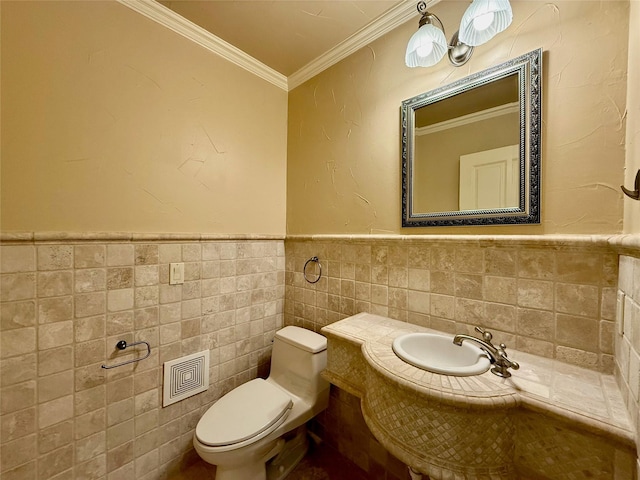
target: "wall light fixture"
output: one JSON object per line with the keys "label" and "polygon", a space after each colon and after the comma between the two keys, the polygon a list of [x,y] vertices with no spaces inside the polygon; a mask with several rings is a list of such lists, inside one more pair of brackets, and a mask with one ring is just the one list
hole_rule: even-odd
{"label": "wall light fixture", "polygon": [[426,2],[420,1],[417,5],[417,9],[421,16],[418,29],[408,42],[405,58],[405,62],[408,67],[427,67],[437,64],[447,52],[450,62],[455,66],[462,66],[470,59],[474,48],[487,42],[496,35],[504,30],[511,24],[513,15],[509,0],[473,0],[462,17],[459,29],[447,44],[443,23],[436,15],[427,11]]}

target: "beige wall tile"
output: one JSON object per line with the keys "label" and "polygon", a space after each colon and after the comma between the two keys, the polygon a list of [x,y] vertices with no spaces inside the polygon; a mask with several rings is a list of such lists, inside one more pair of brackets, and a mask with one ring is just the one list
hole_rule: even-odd
{"label": "beige wall tile", "polygon": [[451,271],[431,271],[430,276],[430,282],[431,292],[446,295],[455,295],[455,274]]}
{"label": "beige wall tile", "polygon": [[544,281],[519,279],[518,282],[517,300],[518,306],[532,308],[548,310],[553,310],[554,306],[554,288],[552,282]]}
{"label": "beige wall tile", "polygon": [[134,458],[133,453],[133,442],[129,442],[112,449],[107,452],[107,471],[111,472],[118,469],[123,466],[133,461]]}
{"label": "beige wall tile", "polygon": [[7,358],[26,354],[34,351],[36,347],[36,329],[31,327],[29,328],[22,328],[4,331],[1,336],[0,341],[0,358],[4,359]]}
{"label": "beige wall tile", "polygon": [[134,267],[115,267],[106,269],[106,284],[108,290],[113,290],[130,288],[134,286]]}
{"label": "beige wall tile", "polygon": [[556,254],[557,268],[557,280],[566,283],[574,283],[598,285],[602,282],[603,276],[603,255],[600,253],[586,254],[583,252],[559,252]]}
{"label": "beige wall tile", "polygon": [[459,318],[464,319],[466,324],[471,325],[480,326],[484,324],[484,303],[481,301],[469,299],[459,298],[456,297],[455,304],[455,318]]}
{"label": "beige wall tile", "polygon": [[5,414],[0,417],[0,433],[2,442],[9,442],[33,433],[36,431],[36,408],[28,408],[16,412]]}
{"label": "beige wall tile", "polygon": [[485,300],[489,301],[515,305],[517,296],[516,279],[513,277],[504,277],[492,276],[486,275],[484,279],[483,291]]}
{"label": "beige wall tile", "polygon": [[0,361],[0,386],[4,387],[29,380],[35,379],[37,375],[36,353],[29,353],[31,354],[22,355],[13,357]]}
{"label": "beige wall tile", "polygon": [[0,414],[4,414],[16,411],[36,405],[36,382],[32,380],[5,387],[3,387],[1,396],[0,397]]}
{"label": "beige wall tile", "polygon": [[470,248],[458,247],[455,251],[455,268],[457,272],[474,273],[482,273],[484,270],[484,251],[479,248]]}
{"label": "beige wall tile", "polygon": [[123,400],[109,404],[107,408],[107,427],[110,427],[128,420],[132,419],[134,415],[134,399],[130,397]]}
{"label": "beige wall tile", "polygon": [[72,395],[74,390],[74,377],[72,369],[59,373],[39,378],[37,386],[38,392],[38,402],[42,403],[65,396]]}
{"label": "beige wall tile", "polygon": [[487,248],[484,253],[485,257],[485,273],[497,276],[510,276],[512,277],[516,275],[516,263],[517,253],[515,250],[498,248]]}
{"label": "beige wall tile", "polygon": [[414,290],[420,290],[418,291],[428,292],[430,288],[430,274],[429,270],[423,269],[413,268],[409,268],[408,273],[408,288]]}
{"label": "beige wall tile", "polygon": [[39,375],[47,375],[73,368],[73,346],[64,346],[47,350],[40,350],[38,353],[38,371]]}
{"label": "beige wall tile", "polygon": [[35,326],[36,322],[36,304],[34,300],[22,302],[12,302],[2,303],[0,306],[0,330],[6,330],[31,326]]}
{"label": "beige wall tile", "polygon": [[134,249],[135,261],[135,265],[154,265],[159,263],[159,246],[154,244],[149,244],[147,245],[135,245]]}
{"label": "beige wall tile", "polygon": [[69,445],[42,456],[38,460],[38,476],[40,480],[53,479],[56,474],[63,472],[73,466],[73,445]]}
{"label": "beige wall tile", "polygon": [[111,290],[107,292],[107,312],[114,312],[133,309],[134,305],[134,288],[124,288],[126,289],[115,290]]}
{"label": "beige wall tile", "polygon": [[599,323],[595,320],[571,315],[557,314],[556,319],[557,328],[556,337],[557,341],[564,345],[572,347],[579,348],[590,351],[596,351],[599,343]]}
{"label": "beige wall tile", "polygon": [[93,293],[79,294],[74,296],[75,310],[75,317],[78,318],[94,316],[106,313],[106,296],[104,292]]}
{"label": "beige wall tile", "polygon": [[40,430],[38,434],[38,453],[43,454],[64,446],[73,442],[73,421],[65,421]]}
{"label": "beige wall tile", "polygon": [[430,294],[425,292],[413,291],[408,291],[408,307],[411,311],[420,313],[429,314],[430,312]]}
{"label": "beige wall tile", "polygon": [[106,347],[104,338],[100,338],[95,340],[75,344],[75,366],[78,367],[106,361]]}
{"label": "beige wall tile", "polygon": [[64,297],[46,298],[38,300],[38,322],[41,324],[66,321],[73,319],[73,299],[70,295]]}
{"label": "beige wall tile", "polygon": [[35,273],[19,273],[15,274],[4,274],[0,276],[0,301],[5,302],[20,300],[25,300],[35,298],[36,285],[36,277]]}
{"label": "beige wall tile", "polygon": [[516,313],[516,307],[512,305],[508,305],[488,302],[484,304],[485,309],[484,314],[484,325],[489,328],[501,330],[506,332],[517,333]]}
{"label": "beige wall tile", "polygon": [[456,298],[457,297],[481,300],[483,297],[483,277],[479,275],[466,274],[456,273],[454,277],[455,291]]}
{"label": "beige wall tile", "polygon": [[32,272],[36,270],[36,250],[34,246],[25,246],[15,245],[17,246],[2,245],[0,248],[0,273]]}
{"label": "beige wall tile", "polygon": [[75,466],[74,471],[75,478],[93,478],[97,479],[104,478],[107,472],[106,469],[106,454],[102,454],[95,456],[90,460]]}
{"label": "beige wall tile", "polygon": [[82,270],[76,270],[75,275],[75,283],[74,288],[76,293],[84,293],[102,291],[106,289],[106,269],[84,269]]}
{"label": "beige wall tile", "polygon": [[98,316],[78,319],[74,321],[75,328],[75,342],[84,342],[86,341],[104,337],[105,335],[106,316],[102,315]]}
{"label": "beige wall tile", "polygon": [[72,344],[74,340],[73,331],[73,321],[63,321],[55,323],[42,325],[38,328],[38,349],[43,350],[59,347],[66,345]]}
{"label": "beige wall tile", "polygon": [[556,311],[560,312],[591,317],[592,318],[598,317],[599,311],[599,290],[597,286],[557,283],[555,290]]}
{"label": "beige wall tile", "polygon": [[578,349],[559,345],[556,348],[556,358],[561,361],[587,368],[595,368],[598,364],[598,355],[592,352],[588,352]]}
{"label": "beige wall tile", "polygon": [[106,262],[106,247],[103,245],[76,245],[74,248],[74,264],[76,269],[89,268],[93,268],[105,266]]}
{"label": "beige wall tile", "polygon": [[69,245],[43,245],[37,247],[37,262],[38,270],[63,270],[73,268],[73,246]]}
{"label": "beige wall tile", "polygon": [[77,440],[82,439],[94,434],[106,430],[106,414],[105,409],[99,409],[83,415],[75,416],[75,439]]}
{"label": "beige wall tile", "polygon": [[106,265],[109,266],[130,266],[134,265],[134,246],[130,244],[107,244]]}
{"label": "beige wall tile", "polygon": [[82,415],[92,411],[99,410],[105,406],[106,390],[106,385],[99,385],[95,387],[76,392],[74,396],[74,412],[76,416]]}
{"label": "beige wall tile", "polygon": [[37,438],[35,434],[33,434],[4,444],[0,446],[0,455],[2,459],[2,471],[11,469],[36,458],[37,454]]}
{"label": "beige wall tile", "polygon": [[430,249],[430,266],[431,270],[436,270],[445,271],[454,270],[455,262],[455,256],[456,252],[454,247],[434,247]]}
{"label": "beige wall tile", "polygon": [[555,340],[555,322],[554,313],[549,311],[537,310],[531,309],[517,308],[517,331],[519,335],[544,340],[551,342]]}
{"label": "beige wall tile", "polygon": [[73,275],[72,271],[54,271],[52,272],[40,272],[37,277],[37,293],[38,297],[51,297],[56,296],[69,295],[73,293]]}
{"label": "beige wall tile", "polygon": [[73,395],[69,395],[37,405],[38,406],[38,427],[42,429],[63,421],[73,418],[74,412],[74,400]]}
{"label": "beige wall tile", "polygon": [[518,251],[517,270],[518,277],[535,279],[548,280],[554,278],[556,274],[556,258],[554,250],[541,249],[523,249]]}

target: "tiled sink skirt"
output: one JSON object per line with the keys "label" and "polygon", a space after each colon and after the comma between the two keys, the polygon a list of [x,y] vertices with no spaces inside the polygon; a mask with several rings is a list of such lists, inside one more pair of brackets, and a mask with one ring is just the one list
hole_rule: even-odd
{"label": "tiled sink skirt", "polygon": [[520,478],[553,479],[564,478],[635,479],[635,434],[613,377],[519,352],[510,355],[521,363],[521,369],[510,379],[502,379],[490,373],[471,377],[453,377],[431,374],[404,363],[391,351],[391,342],[397,335],[411,331],[423,331],[423,328],[370,314],[359,314],[323,328],[323,332],[329,339],[329,356],[326,376],[332,383],[359,397],[365,421],[376,439],[394,456],[433,479],[511,479]]}

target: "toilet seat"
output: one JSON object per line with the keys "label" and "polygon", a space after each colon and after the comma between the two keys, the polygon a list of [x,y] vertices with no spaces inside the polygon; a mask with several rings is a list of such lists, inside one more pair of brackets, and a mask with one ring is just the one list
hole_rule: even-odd
{"label": "toilet seat", "polygon": [[249,440],[256,441],[268,435],[284,422],[292,407],[293,403],[292,398],[282,390],[263,379],[258,378],[250,381],[234,389],[219,399],[215,404],[210,407],[197,424],[195,434],[198,441],[210,447],[227,447],[238,444],[245,443]]}

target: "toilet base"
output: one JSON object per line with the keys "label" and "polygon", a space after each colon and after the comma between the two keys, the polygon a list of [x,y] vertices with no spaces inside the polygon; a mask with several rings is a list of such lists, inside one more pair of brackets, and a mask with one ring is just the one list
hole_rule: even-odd
{"label": "toilet base", "polygon": [[267,480],[283,480],[297,465],[305,456],[309,448],[309,443],[306,426],[304,425],[290,433],[294,436],[291,438],[286,438],[286,442],[281,452],[270,461],[266,466],[266,470]]}
{"label": "toilet base", "polygon": [[258,461],[238,464],[232,466],[216,465],[216,475],[215,480],[267,480],[265,464],[268,460],[277,455],[282,451],[285,444],[284,439],[279,439],[268,452],[258,459]]}

